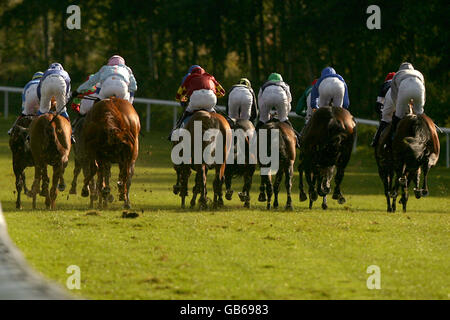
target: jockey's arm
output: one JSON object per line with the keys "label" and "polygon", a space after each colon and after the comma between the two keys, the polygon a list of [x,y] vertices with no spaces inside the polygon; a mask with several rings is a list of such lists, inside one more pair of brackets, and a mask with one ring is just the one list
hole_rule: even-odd
{"label": "jockey's arm", "polygon": [[350,104],[349,99],[348,92],[348,88],[345,82],[344,81],[345,89],[345,90],[343,102],[343,107],[346,109],[348,109]]}
{"label": "jockey's arm", "polygon": [[316,82],[316,85],[314,85],[311,91],[311,109],[314,111],[318,108],[317,103],[317,99],[319,95],[318,92],[318,87]]}
{"label": "jockey's arm", "polygon": [[187,91],[185,87],[181,86],[180,86],[177,92],[175,99],[178,102],[183,102],[187,101],[186,95]]}
{"label": "jockey's arm", "polygon": [[223,97],[224,95],[225,97],[225,89],[217,82],[215,87],[216,91],[216,96],[219,98]]}
{"label": "jockey's arm", "polygon": [[130,92],[134,92],[137,91],[137,83],[133,73],[129,67],[127,67],[128,71],[129,71],[130,77],[129,90]]}
{"label": "jockey's arm", "polygon": [[100,71],[90,77],[89,78],[89,79],[78,87],[77,92],[81,92],[89,89],[95,85],[99,82],[100,82],[100,75],[102,68]]}

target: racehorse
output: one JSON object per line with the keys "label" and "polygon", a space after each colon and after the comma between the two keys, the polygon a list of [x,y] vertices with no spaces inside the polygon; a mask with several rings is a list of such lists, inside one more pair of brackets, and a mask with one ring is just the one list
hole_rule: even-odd
{"label": "racehorse", "polygon": [[328,208],[327,201],[327,195],[331,190],[331,181],[336,169],[335,186],[332,198],[338,201],[339,205],[345,203],[345,199],[341,192],[340,188],[344,175],[345,169],[350,159],[354,140],[356,135],[356,124],[352,116],[348,110],[340,107],[328,107],[320,107],[313,115],[308,123],[304,128],[301,140],[300,156],[300,160],[298,168],[300,177],[299,187],[300,191],[300,201],[306,201],[307,198],[303,188],[303,171],[309,188],[309,208],[312,209],[313,202],[316,201],[319,195],[323,198],[322,207],[324,210]]}
{"label": "racehorse", "polygon": [[[215,178],[213,183],[214,195],[214,202],[213,204],[215,208],[223,206],[222,189],[225,174],[226,162],[231,146],[231,129],[229,124],[223,116],[217,113],[200,110],[194,113],[185,125],[185,129],[190,133],[191,159],[190,163],[173,164],[177,174],[177,183],[174,187],[174,194],[180,193],[181,201],[181,207],[185,208],[185,199],[188,194],[188,180],[192,170],[196,171],[195,184],[193,190],[193,196],[190,203],[191,207],[195,206],[197,196],[200,194],[199,204],[201,209],[207,209],[207,172],[209,168],[215,168]],[[216,137],[222,138],[221,144],[222,148],[222,159],[215,159],[207,164],[203,156],[205,149],[208,147],[212,154],[220,151],[216,148],[219,142]],[[204,141],[205,133],[210,129],[215,129],[221,133],[209,141]],[[194,126],[196,121],[201,123],[201,141],[195,141]],[[195,149],[195,144],[201,145],[202,159],[196,163],[194,155]],[[180,143],[184,143],[182,138],[178,143],[174,143],[174,147]]]}
{"label": "racehorse", "polygon": [[[272,159],[271,151],[272,147],[271,146],[272,130],[278,130],[278,143],[279,167],[276,173],[275,181],[272,185],[272,180],[271,171],[267,174],[261,174],[260,193],[257,201],[263,202],[267,201],[267,209],[271,209],[271,199],[274,194],[273,208],[278,208],[279,205],[278,200],[279,188],[284,174],[285,177],[285,184],[287,195],[287,201],[285,207],[286,210],[293,210],[291,195],[292,183],[294,168],[294,164],[296,157],[296,136],[293,130],[288,124],[274,120],[266,123],[258,129],[258,138],[259,149],[265,149],[267,155],[271,155]],[[263,145],[260,134],[262,129],[267,130],[267,141],[266,145]],[[258,156],[261,169],[266,168],[267,170],[271,163],[265,164],[262,163],[260,158]]]}
{"label": "racehorse", "polygon": [[[57,189],[62,192],[65,188],[64,177],[63,179],[64,171],[67,165],[71,146],[71,137],[72,131],[70,123],[67,119],[59,115],[55,115],[50,113],[37,117],[31,122],[29,131],[31,152],[35,163],[35,175],[32,188],[33,204],[33,209],[36,209],[36,196],[39,191],[40,183],[42,179],[42,187],[40,191],[40,195],[46,198],[45,203],[47,209],[55,209],[55,203],[57,195]],[[48,192],[49,180],[47,173],[47,165],[53,166],[52,186]]]}
{"label": "racehorse", "polygon": [[[392,196],[396,198],[399,186],[401,186],[402,194],[400,201],[403,207],[403,211],[406,212],[408,197],[408,188],[411,181],[415,184],[414,193],[417,199],[429,195],[427,179],[429,171],[437,162],[439,158],[440,148],[439,140],[434,123],[426,114],[416,115],[412,114],[408,114],[400,121],[392,143],[393,157],[396,178]],[[423,173],[423,183],[422,188],[419,188],[421,170]]]}
{"label": "racehorse", "polygon": [[[246,134],[243,147],[239,145],[239,140],[233,141],[234,150],[233,155],[234,159],[233,163],[227,163],[225,171],[225,178],[226,192],[225,197],[228,201],[232,199],[233,191],[231,188],[232,182],[232,178],[236,176],[243,176],[244,182],[242,192],[237,193],[242,203],[244,201],[244,207],[249,208],[250,206],[250,192],[253,176],[256,168],[257,158],[257,154],[253,154],[250,149],[251,148],[250,144],[252,137],[256,134],[254,124],[248,120],[238,119],[233,127],[237,135],[238,140],[242,133],[242,138]],[[241,157],[244,161],[244,163],[239,163]]]}
{"label": "racehorse", "polygon": [[[88,173],[85,177],[82,192],[82,197],[87,197],[91,192],[91,207],[96,196],[99,195],[99,208],[106,208],[108,202],[112,201],[111,190],[109,184],[111,164],[118,163],[119,167],[119,179],[118,183],[119,195],[119,200],[124,201],[124,208],[130,208],[130,204],[129,193],[133,174],[134,176],[135,163],[138,156],[139,143],[140,121],[137,113],[131,103],[123,99],[113,97],[96,102],[86,116],[81,136],[81,141],[84,145],[85,150],[89,165]],[[95,186],[91,181],[97,173],[97,185]]]}
{"label": "racehorse", "polygon": [[22,209],[21,198],[22,187],[25,195],[31,195],[30,191],[27,189],[25,179],[25,167],[34,167],[33,155],[32,157],[29,141],[27,140],[28,134],[28,129],[34,117],[32,116],[26,116],[20,118],[16,123],[11,132],[9,143],[10,148],[12,152],[13,169],[16,179],[16,189],[17,193],[16,206],[17,209]]}

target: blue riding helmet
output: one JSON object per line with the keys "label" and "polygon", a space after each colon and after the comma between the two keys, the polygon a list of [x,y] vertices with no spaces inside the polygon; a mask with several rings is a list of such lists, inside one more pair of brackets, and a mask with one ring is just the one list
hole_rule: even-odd
{"label": "blue riding helmet", "polygon": [[193,65],[189,68],[188,73],[191,73],[193,69],[200,67],[199,65]]}
{"label": "blue riding helmet", "polygon": [[322,77],[332,74],[336,74],[336,72],[334,68],[330,67],[327,67],[322,70],[321,77]]}
{"label": "blue riding helmet", "polygon": [[64,70],[61,64],[59,63],[52,63],[49,68],[49,69]]}

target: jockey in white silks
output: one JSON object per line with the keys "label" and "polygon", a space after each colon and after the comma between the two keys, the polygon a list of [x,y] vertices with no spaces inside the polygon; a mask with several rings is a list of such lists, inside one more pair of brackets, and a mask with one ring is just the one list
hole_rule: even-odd
{"label": "jockey in white silks", "polygon": [[78,92],[82,92],[89,89],[98,84],[100,88],[100,90],[98,94],[99,98],[103,99],[115,96],[127,100],[132,104],[134,99],[134,94],[137,90],[137,85],[136,80],[131,69],[125,64],[125,60],[116,54],[109,59],[108,64],[102,67],[97,73],[93,75],[84,83],[78,87],[77,91],[72,94],[78,96]]}

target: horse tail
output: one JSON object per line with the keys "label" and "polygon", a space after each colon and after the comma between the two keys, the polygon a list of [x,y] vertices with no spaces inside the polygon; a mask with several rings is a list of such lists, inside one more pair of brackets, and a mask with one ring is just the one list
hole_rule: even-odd
{"label": "horse tail", "polygon": [[110,108],[107,109],[105,113],[105,123],[107,143],[111,145],[123,144],[128,146],[131,149],[135,142],[135,136],[131,135],[125,122],[122,114],[118,108],[112,103],[110,103]]}
{"label": "horse tail", "polygon": [[427,143],[431,138],[431,134],[429,130],[427,125],[426,120],[421,117],[416,117],[412,125],[412,129],[414,133],[414,136],[405,137],[402,141],[413,155],[415,159],[419,159],[425,151],[427,147]]}

